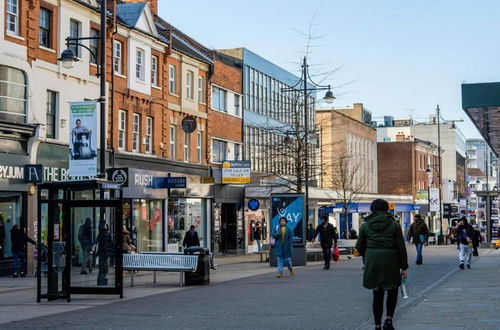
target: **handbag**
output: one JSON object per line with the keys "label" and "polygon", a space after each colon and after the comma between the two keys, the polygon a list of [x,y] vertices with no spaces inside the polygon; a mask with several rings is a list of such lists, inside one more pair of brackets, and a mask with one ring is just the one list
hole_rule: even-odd
{"label": "handbag", "polygon": [[276,239],[273,237],[271,237],[269,241],[269,243],[271,247],[275,247]]}
{"label": "handbag", "polygon": [[338,262],[340,258],[340,253],[338,248],[336,247],[334,247],[332,255],[332,259],[334,262]]}

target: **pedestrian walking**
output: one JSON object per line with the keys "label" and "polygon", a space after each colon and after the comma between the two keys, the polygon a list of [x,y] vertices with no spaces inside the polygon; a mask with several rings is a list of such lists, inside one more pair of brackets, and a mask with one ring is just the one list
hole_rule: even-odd
{"label": "pedestrian walking", "polygon": [[324,262],[324,270],[330,270],[330,263],[332,256],[332,246],[337,247],[338,234],[336,229],[333,225],[328,222],[328,216],[322,216],[321,218],[322,222],[316,229],[313,235],[313,242],[319,233],[320,235],[320,241],[323,252]]}
{"label": "pedestrian walking", "polygon": [[283,265],[287,266],[292,276],[295,274],[293,267],[291,258],[293,254],[293,238],[294,236],[292,228],[288,226],[286,217],[282,217],[279,219],[279,223],[274,229],[272,236],[275,240],[274,249],[274,253],[277,258],[278,278],[283,278]]}
{"label": "pedestrian walking", "polygon": [[125,225],[123,225],[122,231],[123,229],[122,244],[122,249],[124,254],[128,254],[133,253],[136,251],[136,247],[132,244],[132,241],[130,233]]}
{"label": "pedestrian walking", "polygon": [[473,256],[479,256],[478,252],[478,248],[480,244],[482,241],[482,236],[480,231],[476,224],[475,226],[474,224],[473,229],[474,229],[473,234],[472,240],[473,246]]}
{"label": "pedestrian walking", "polygon": [[81,265],[81,270],[80,274],[88,274],[85,268],[89,267],[88,268],[90,274],[92,272],[91,261],[90,263],[91,257],[91,252],[93,248],[94,244],[92,232],[92,226],[90,218],[86,218],[84,223],[80,225],[78,232],[78,237],[83,255],[83,261]]}
{"label": "pedestrian walking", "polygon": [[187,248],[200,246],[200,242],[198,234],[195,230],[195,226],[194,225],[190,225],[190,230],[186,232],[183,242],[183,246]]}
{"label": "pedestrian walking", "polygon": [[26,264],[26,244],[30,243],[36,246],[36,242],[27,236],[23,230],[17,224],[12,227],[10,234],[11,234],[11,249],[13,260],[13,277],[25,277],[24,271]]}
{"label": "pedestrian walking", "polygon": [[467,268],[471,269],[472,249],[473,243],[472,239],[474,234],[474,230],[465,217],[461,217],[461,223],[457,229],[457,236],[459,243],[460,250],[459,257],[459,268],[464,270],[465,266],[463,265],[467,265]]}
{"label": "pedestrian walking", "polygon": [[307,232],[307,241],[312,242],[313,242],[314,238],[314,234],[315,230],[312,223],[309,223],[309,224]]}
{"label": "pedestrian walking", "polygon": [[259,252],[262,251],[261,241],[262,237],[262,227],[259,221],[257,221],[254,230],[254,239],[256,240],[257,246]]}
{"label": "pedestrian walking", "polygon": [[[398,289],[400,287],[402,278],[406,278],[408,265],[407,253],[401,228],[388,211],[390,206],[386,200],[378,199],[372,202],[370,208],[372,213],[366,218],[366,222],[361,226],[356,246],[357,251],[364,257],[364,266],[363,286],[373,291],[373,312],[376,329],[394,329],[392,322],[397,303]],[[382,321],[385,291],[387,292],[386,313],[386,319],[382,328]]]}
{"label": "pedestrian walking", "polygon": [[429,235],[429,231],[427,226],[425,222],[419,214],[415,214],[414,221],[410,227],[408,232],[407,237],[408,242],[412,241],[416,248],[417,253],[416,260],[416,264],[420,266],[423,262],[422,250],[423,246],[428,240]]}

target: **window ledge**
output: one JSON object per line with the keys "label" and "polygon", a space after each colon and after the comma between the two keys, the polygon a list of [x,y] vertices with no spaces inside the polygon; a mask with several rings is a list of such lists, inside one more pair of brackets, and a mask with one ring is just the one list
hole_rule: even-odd
{"label": "window ledge", "polygon": [[136,82],[141,84],[146,85],[146,82],[143,80],[138,79],[140,78],[135,78],[135,80]]}
{"label": "window ledge", "polygon": [[25,41],[25,38],[21,36],[10,31],[7,31],[6,35],[13,38],[20,40]]}
{"label": "window ledge", "polygon": [[39,49],[49,52],[54,53],[55,55],[56,51],[56,50],[39,45]]}
{"label": "window ledge", "polygon": [[152,88],[159,89],[157,90],[162,90],[162,88],[161,87],[156,85],[152,85]]}
{"label": "window ledge", "polygon": [[211,107],[210,108],[211,110],[222,113],[226,115],[227,115],[237,118],[242,119],[242,116],[240,115],[231,114],[231,113],[216,109],[215,109]]}
{"label": "window ledge", "polygon": [[120,73],[115,72],[114,75],[124,79],[127,79],[127,76],[123,75]]}
{"label": "window ledge", "polygon": [[177,97],[179,97],[179,95],[174,93],[169,92],[170,95]]}
{"label": "window ledge", "polygon": [[97,64],[93,63],[89,63],[89,65],[97,68]]}

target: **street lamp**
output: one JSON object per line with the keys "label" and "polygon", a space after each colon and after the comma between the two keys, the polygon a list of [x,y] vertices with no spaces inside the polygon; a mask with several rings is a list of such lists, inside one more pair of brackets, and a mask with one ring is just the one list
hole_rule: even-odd
{"label": "street lamp", "polygon": [[425,172],[426,172],[428,179],[428,200],[428,211],[429,221],[431,221],[431,203],[430,189],[432,182],[433,178],[432,177],[432,170],[429,168],[427,168]]}
{"label": "street lamp", "polygon": [[[100,164],[98,177],[102,178],[106,177],[106,125],[106,46],[106,6],[104,1],[101,1],[100,10],[100,24],[101,30],[99,36],[95,37],[68,37],[65,39],[67,48],[62,52],[58,61],[61,61],[62,65],[65,69],[72,69],[79,60],[74,51],[69,46],[73,46],[81,47],[87,49],[97,65],[97,71],[96,76],[100,78],[100,96],[98,100],[100,104],[100,132],[101,136],[100,143]],[[99,54],[94,53],[91,48],[81,43],[84,40],[99,40],[100,44]]]}
{"label": "street lamp", "polygon": [[[303,93],[304,115],[304,139],[305,143],[304,150],[305,163],[304,161],[305,183],[305,205],[306,203],[305,212],[306,210],[305,225],[308,229],[309,217],[309,155],[308,151],[309,147],[309,132],[308,128],[309,124],[308,98],[312,92],[327,90],[323,99],[324,101],[329,104],[333,103],[335,99],[330,85],[321,85],[314,82],[310,77],[307,62],[307,58],[305,55],[301,67],[302,68],[301,77],[295,85],[291,87],[280,89],[283,92]],[[346,218],[347,228],[348,226],[348,222]]]}

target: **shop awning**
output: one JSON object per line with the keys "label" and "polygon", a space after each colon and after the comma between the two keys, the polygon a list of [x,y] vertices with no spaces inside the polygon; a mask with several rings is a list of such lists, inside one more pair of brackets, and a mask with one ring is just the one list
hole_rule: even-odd
{"label": "shop awning", "polygon": [[482,136],[492,149],[497,156],[500,154],[500,82],[495,82],[491,83],[462,84],[462,108],[469,117],[479,131]]}

